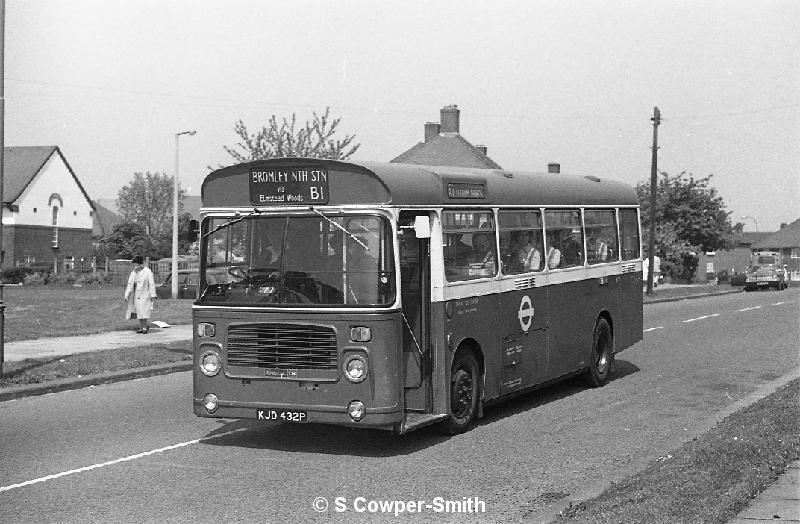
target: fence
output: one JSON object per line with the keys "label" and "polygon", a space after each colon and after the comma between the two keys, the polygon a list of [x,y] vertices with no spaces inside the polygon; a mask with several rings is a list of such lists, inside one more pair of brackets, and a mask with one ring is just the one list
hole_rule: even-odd
{"label": "fence", "polygon": [[[128,276],[132,270],[132,261],[123,259],[111,259],[107,258],[99,260],[95,257],[89,259],[55,258],[50,264],[37,264],[36,268],[46,272],[51,272],[55,275],[71,273],[77,277],[98,274],[103,275],[113,284],[123,285],[127,283]],[[155,282],[160,285],[171,273],[171,259],[164,259],[153,262],[146,258],[146,263],[153,273]],[[178,270],[199,270],[199,261],[195,258],[188,258],[184,259],[178,258]]]}

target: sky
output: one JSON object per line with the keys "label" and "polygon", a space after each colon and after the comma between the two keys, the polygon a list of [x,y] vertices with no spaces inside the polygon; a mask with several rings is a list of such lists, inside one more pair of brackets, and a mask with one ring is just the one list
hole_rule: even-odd
{"label": "sky", "polygon": [[114,198],[135,172],[175,173],[176,133],[196,129],[197,134],[179,138],[179,176],[183,187],[196,196],[209,169],[234,163],[223,147],[238,143],[233,126],[240,118],[253,133],[266,124],[271,115],[304,121],[330,107],[331,115],[342,119],[338,130],[362,145],[352,160],[388,161],[423,140],[424,122],[438,121],[441,107],[458,104],[462,136],[473,144],[487,146],[489,156],[507,170],[546,171],[548,162],[560,162],[563,172],[612,178],[632,184],[650,181],[653,107],[660,108],[658,171],[713,177],[711,184],[725,200],[732,222],[744,222],[746,231],[772,231],[800,217],[800,3],[794,0],[736,1],[423,1],[71,0],[5,0],[5,146],[58,145],[92,199]]}

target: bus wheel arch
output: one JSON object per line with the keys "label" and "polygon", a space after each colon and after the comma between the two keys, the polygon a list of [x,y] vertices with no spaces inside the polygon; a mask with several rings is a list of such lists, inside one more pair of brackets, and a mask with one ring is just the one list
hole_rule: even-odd
{"label": "bus wheel arch", "polygon": [[484,370],[483,357],[478,345],[474,341],[466,340],[460,343],[453,356],[448,379],[449,386],[448,418],[444,424],[445,431],[450,434],[458,434],[466,431],[475,419],[479,418],[481,412]]}
{"label": "bus wheel arch", "polygon": [[611,317],[606,312],[602,312],[596,319],[592,337],[592,341],[589,359],[589,365],[583,376],[584,382],[591,387],[601,387],[608,383],[609,379],[614,367],[614,338]]}

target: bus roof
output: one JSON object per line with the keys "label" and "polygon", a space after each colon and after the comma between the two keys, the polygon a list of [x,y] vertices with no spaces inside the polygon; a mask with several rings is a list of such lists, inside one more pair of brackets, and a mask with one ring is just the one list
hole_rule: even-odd
{"label": "bus roof", "polygon": [[[254,207],[326,205],[333,206],[358,204],[404,206],[481,205],[491,206],[504,205],[546,205],[561,206],[594,205],[630,206],[639,204],[634,188],[624,183],[596,177],[559,174],[392,163],[366,162],[356,163],[324,159],[298,158],[279,158],[238,164],[214,171],[205,178],[202,187],[203,208]],[[309,179],[323,180],[322,200],[314,201],[309,198]],[[286,191],[287,186],[292,196],[288,202],[272,191]],[[276,189],[282,184],[286,186],[281,190]],[[292,178],[302,180],[293,183]],[[315,196],[318,190],[311,189]]]}

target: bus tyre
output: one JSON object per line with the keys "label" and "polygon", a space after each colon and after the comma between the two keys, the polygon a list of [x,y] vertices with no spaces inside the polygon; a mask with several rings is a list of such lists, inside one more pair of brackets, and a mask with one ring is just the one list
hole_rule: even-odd
{"label": "bus tyre", "polygon": [[480,373],[478,363],[472,351],[468,349],[462,348],[457,351],[452,364],[450,378],[450,400],[449,417],[445,424],[445,431],[450,434],[458,434],[464,432],[475,418],[478,412]]}
{"label": "bus tyre", "polygon": [[612,331],[606,319],[600,318],[596,323],[593,335],[592,346],[588,370],[585,373],[584,380],[589,387],[600,387],[604,385],[609,381],[610,375],[614,362],[614,348]]}

